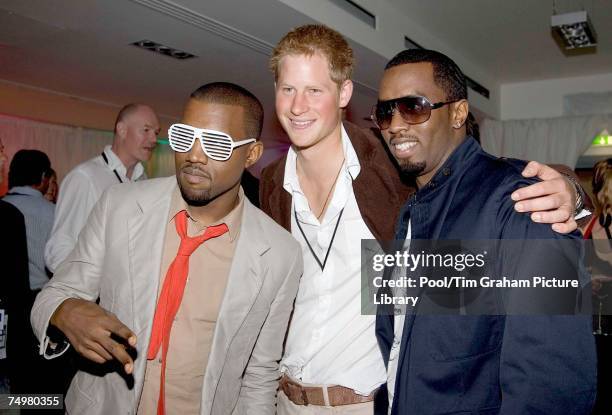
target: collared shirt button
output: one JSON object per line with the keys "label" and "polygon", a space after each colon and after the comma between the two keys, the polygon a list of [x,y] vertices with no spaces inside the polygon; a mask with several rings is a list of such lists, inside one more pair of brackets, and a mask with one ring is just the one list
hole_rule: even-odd
{"label": "collared shirt button", "polygon": [[449,176],[451,173],[451,169],[447,167],[443,169],[443,175],[445,176]]}

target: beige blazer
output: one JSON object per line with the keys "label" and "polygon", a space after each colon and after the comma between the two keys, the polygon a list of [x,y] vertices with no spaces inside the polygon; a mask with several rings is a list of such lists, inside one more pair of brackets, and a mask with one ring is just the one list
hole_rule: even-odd
{"label": "beige blazer", "polygon": [[[65,299],[73,297],[94,301],[99,297],[101,307],[113,313],[138,336],[137,353],[133,376],[122,375],[116,367],[101,374],[91,374],[80,370],[73,380],[66,398],[66,409],[69,414],[135,414],[142,390],[146,359],[160,279],[160,271],[164,237],[172,192],[177,185],[174,176],[115,186],[106,191],[93,210],[74,250],[38,296],[32,309],[31,320],[36,335],[41,343],[41,353],[50,358],[59,355],[68,345],[59,345],[52,357],[47,332],[49,320],[54,311]],[[210,356],[203,383],[201,414],[271,414],[275,412],[276,392],[279,377],[278,364],[281,357],[283,340],[302,271],[301,249],[291,235],[253,205],[245,198],[241,229],[214,335]]]}

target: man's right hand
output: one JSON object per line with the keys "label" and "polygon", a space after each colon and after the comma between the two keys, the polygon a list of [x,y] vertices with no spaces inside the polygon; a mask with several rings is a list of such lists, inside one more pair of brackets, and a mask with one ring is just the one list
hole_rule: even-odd
{"label": "man's right hand", "polygon": [[125,340],[129,346],[136,347],[136,335],[114,315],[93,302],[72,298],[62,302],[51,317],[50,322],[64,333],[76,351],[86,358],[95,362],[100,363],[115,359],[121,363],[126,373],[131,374],[134,366],[133,362],[124,345],[111,338],[113,334],[118,337]]}

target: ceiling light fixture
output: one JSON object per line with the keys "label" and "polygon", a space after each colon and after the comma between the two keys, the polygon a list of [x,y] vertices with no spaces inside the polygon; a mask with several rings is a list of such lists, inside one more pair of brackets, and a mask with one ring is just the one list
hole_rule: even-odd
{"label": "ceiling light fixture", "polygon": [[551,23],[553,36],[558,40],[560,46],[566,50],[595,47],[597,44],[597,36],[588,16],[587,11],[580,11],[571,13],[557,14],[553,14],[551,18]]}
{"label": "ceiling light fixture", "polygon": [[142,41],[133,42],[132,45],[151,51],[158,53],[177,59],[181,60],[195,57],[196,56],[187,52],[176,49],[148,40],[140,40]]}

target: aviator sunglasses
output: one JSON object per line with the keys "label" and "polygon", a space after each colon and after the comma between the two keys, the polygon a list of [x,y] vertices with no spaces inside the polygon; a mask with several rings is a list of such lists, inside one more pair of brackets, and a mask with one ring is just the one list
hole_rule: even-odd
{"label": "aviator sunglasses", "polygon": [[445,102],[431,103],[427,98],[420,96],[406,96],[398,98],[384,101],[378,101],[372,110],[370,117],[379,129],[384,130],[389,128],[395,111],[397,110],[405,122],[409,124],[420,124],[429,120],[432,110],[440,108],[448,104],[456,102],[457,100]]}
{"label": "aviator sunglasses", "polygon": [[193,127],[185,124],[172,124],[168,131],[169,145],[175,152],[185,153],[190,151],[197,137],[204,152],[209,158],[219,161],[227,161],[231,156],[234,148],[257,141],[254,137],[235,142],[228,134],[218,131]]}

